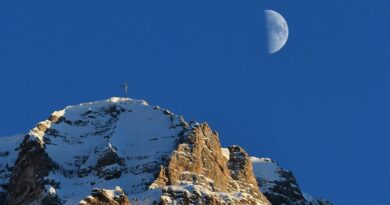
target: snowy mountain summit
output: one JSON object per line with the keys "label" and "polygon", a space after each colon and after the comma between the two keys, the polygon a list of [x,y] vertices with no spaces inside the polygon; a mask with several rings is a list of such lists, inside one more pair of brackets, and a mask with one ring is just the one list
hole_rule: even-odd
{"label": "snowy mountain summit", "polygon": [[301,191],[292,173],[282,168],[271,159],[251,157],[241,147],[234,145],[227,148],[222,148],[217,134],[206,123],[186,122],[183,118],[157,106],[150,106],[146,101],[124,98],[113,98],[106,100],[69,106],[62,110],[54,112],[48,119],[39,123],[28,134],[0,138],[0,205],[77,205],[93,205],[182,204],[272,204],[327,205],[332,203],[309,196]]}

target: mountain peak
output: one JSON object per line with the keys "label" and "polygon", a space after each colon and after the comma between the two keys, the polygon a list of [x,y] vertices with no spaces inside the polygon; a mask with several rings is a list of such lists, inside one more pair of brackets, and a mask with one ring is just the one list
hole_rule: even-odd
{"label": "mountain peak", "polygon": [[[150,106],[146,101],[114,97],[109,99],[69,106],[62,110],[56,111],[46,120],[39,123],[27,135],[0,139],[0,148],[7,148],[0,152],[0,203],[9,205],[18,204],[99,204],[99,200],[115,200],[119,197],[122,202],[112,202],[112,204],[193,204],[265,204],[284,202],[279,196],[290,197],[287,202],[310,204],[300,191],[293,175],[280,168],[271,160],[249,157],[242,147],[235,145],[226,149],[221,147],[218,134],[205,123],[186,122],[184,118],[157,106]],[[311,204],[317,203],[316,199],[311,198]],[[284,187],[292,191],[279,191]]]}

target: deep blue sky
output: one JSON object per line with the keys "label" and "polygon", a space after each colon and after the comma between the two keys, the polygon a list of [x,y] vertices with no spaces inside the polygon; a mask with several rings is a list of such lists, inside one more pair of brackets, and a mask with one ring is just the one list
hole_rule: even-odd
{"label": "deep blue sky", "polygon": [[[343,205],[370,204],[381,205],[390,204],[389,186],[390,180],[390,119],[390,22],[390,3],[384,0],[348,1],[331,0],[327,1],[279,1],[252,0],[240,1],[173,1],[66,1],[0,2],[0,137],[26,132],[39,121],[47,118],[51,112],[67,105],[122,95],[119,85],[125,81],[130,82],[130,97],[141,98],[167,108],[189,120],[206,121],[218,131],[223,145],[240,144],[252,155],[271,157],[295,173],[303,190],[316,196],[321,196]],[[274,55],[267,55],[263,9],[272,9],[281,13],[287,20],[290,30],[289,40],[284,48]]]}

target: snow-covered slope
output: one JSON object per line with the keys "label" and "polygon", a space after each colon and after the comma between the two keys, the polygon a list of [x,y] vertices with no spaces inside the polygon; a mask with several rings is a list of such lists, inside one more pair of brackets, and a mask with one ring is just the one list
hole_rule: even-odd
{"label": "snow-covered slope", "polygon": [[[150,106],[144,101],[125,98],[111,98],[106,100],[69,106],[62,110],[54,112],[47,120],[41,122],[26,135],[20,135],[0,139],[0,204],[78,204],[82,199],[98,200],[92,196],[87,197],[94,189],[111,197],[112,190],[121,188],[132,204],[150,204],[154,203],[171,204],[180,203],[184,204],[199,203],[224,204],[228,203],[239,204],[267,204],[274,195],[269,193],[285,194],[275,190],[286,177],[282,173],[286,173],[277,164],[268,159],[250,158],[240,147],[232,147],[230,151],[226,149],[221,149],[218,137],[206,124],[186,123],[183,118],[157,106]],[[309,201],[308,196],[304,198],[295,182],[290,185],[298,190],[303,202]],[[267,200],[262,193],[266,194]]]}
{"label": "snow-covered slope", "polygon": [[[166,160],[176,145],[183,128],[184,123],[182,119],[166,110],[156,107],[149,106],[145,101],[120,98],[112,98],[108,100],[71,106],[60,111],[54,112],[50,119],[42,122],[30,132],[30,138],[42,141],[49,156],[60,168],[50,173],[45,179],[54,184],[61,183],[60,187],[55,188],[58,195],[69,204],[76,204],[87,195],[95,187],[113,188],[118,185],[123,188],[125,192],[131,195],[144,192],[149,184],[153,181],[155,173]],[[40,125],[47,127],[47,129],[39,130]]]}

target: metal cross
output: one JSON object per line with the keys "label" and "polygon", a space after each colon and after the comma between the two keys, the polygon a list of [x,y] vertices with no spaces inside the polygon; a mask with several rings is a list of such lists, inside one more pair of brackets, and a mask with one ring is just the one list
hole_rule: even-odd
{"label": "metal cross", "polygon": [[122,89],[123,87],[126,95],[127,98],[128,93],[128,89],[129,87],[127,82],[125,83],[122,85],[121,84]]}

